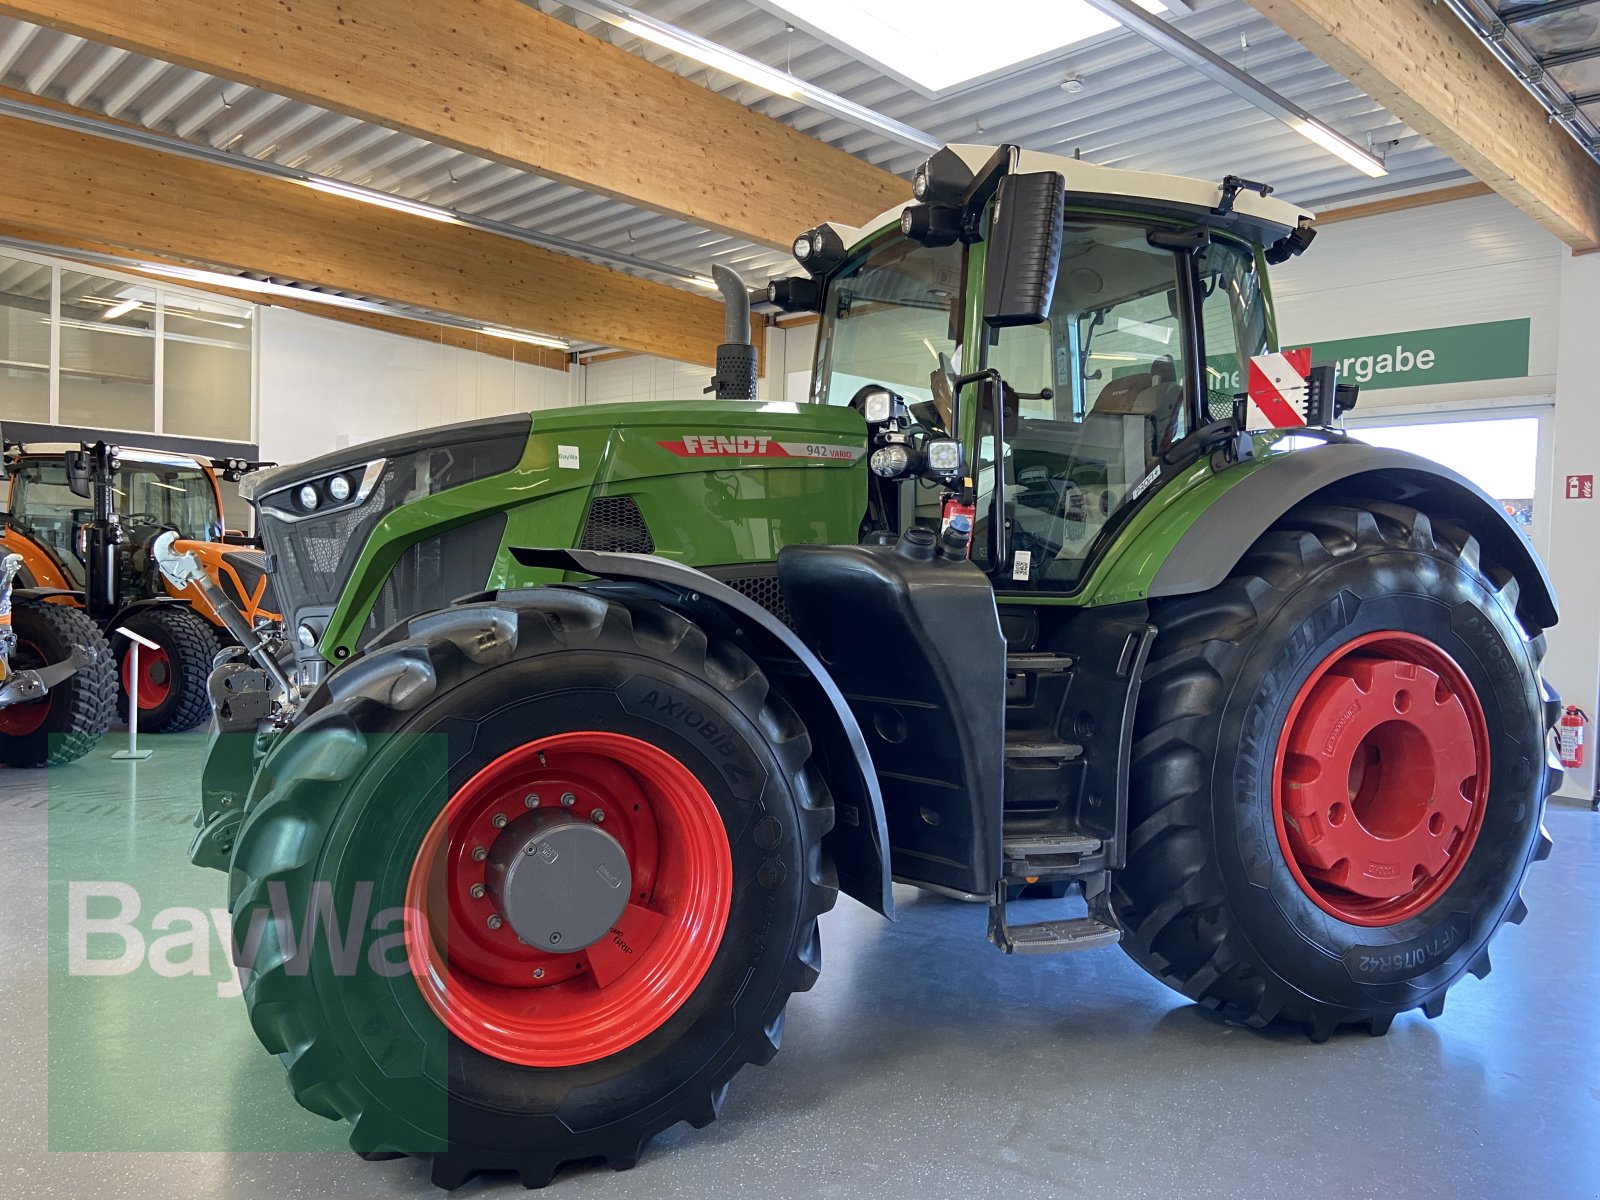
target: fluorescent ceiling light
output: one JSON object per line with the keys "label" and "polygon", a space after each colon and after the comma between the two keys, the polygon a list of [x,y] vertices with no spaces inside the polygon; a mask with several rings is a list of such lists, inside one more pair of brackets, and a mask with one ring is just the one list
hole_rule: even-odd
{"label": "fluorescent ceiling light", "polygon": [[[1118,20],[1080,0],[989,0],[981,6],[981,19],[973,19],[974,7],[966,0],[766,0],[766,4],[816,35],[883,68],[887,72],[935,95],[1054,55],[1071,46],[1118,28]],[[1150,12],[1165,12],[1168,6],[1156,0],[1138,0]]]}
{"label": "fluorescent ceiling light", "polygon": [[125,315],[139,307],[142,302],[136,298],[130,298],[120,302],[105,311],[98,319],[103,322],[108,322]]}
{"label": "fluorescent ceiling light", "polygon": [[1309,140],[1369,176],[1377,179],[1389,173],[1382,160],[1324,124],[1295,102],[1266,86],[1242,69],[1178,29],[1175,25],[1152,14],[1145,0],[1085,0],[1089,4],[1215,82],[1269,114]]}
{"label": "fluorescent ceiling light", "polygon": [[445,223],[457,224],[461,223],[453,213],[442,207],[393,195],[376,190],[317,177],[298,180],[305,186],[318,191]]}
{"label": "fluorescent ceiling light", "polygon": [[570,344],[565,341],[545,335],[534,334],[518,330],[486,326],[482,327],[481,332],[494,337],[562,351],[570,351]]}
{"label": "fluorescent ceiling light", "polygon": [[1286,123],[1299,134],[1328,152],[1333,154],[1370,177],[1380,178],[1389,174],[1385,164],[1373,154],[1365,151],[1329,128],[1314,120],[1291,118]]}
{"label": "fluorescent ceiling light", "polygon": [[695,274],[686,281],[695,286],[714,291],[720,290],[717,284],[712,277],[699,274]]}

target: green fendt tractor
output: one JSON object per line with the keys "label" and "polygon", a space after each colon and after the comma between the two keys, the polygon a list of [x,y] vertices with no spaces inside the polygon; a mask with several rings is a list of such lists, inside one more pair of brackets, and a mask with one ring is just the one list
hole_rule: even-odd
{"label": "green fendt tractor", "polygon": [[[266,651],[219,666],[211,681],[222,727],[208,764],[194,860],[227,870],[250,1019],[306,1108],[347,1121],[362,1155],[429,1154],[440,1186],[499,1169],[539,1186],[569,1160],[632,1166],[647,1138],[679,1121],[711,1122],[736,1071],[778,1052],[787,998],[819,977],[818,917],[843,893],[889,917],[893,882],[988,902],[988,938],[1005,953],[1042,954],[1119,943],[1143,968],[1200,1004],[1253,1027],[1288,1021],[1322,1041],[1343,1025],[1381,1034],[1408,1009],[1438,1016],[1453,984],[1488,971],[1490,937],[1524,915],[1521,881],[1550,845],[1541,828],[1556,702],[1538,671],[1555,604],[1544,570],[1500,509],[1468,481],[1424,459],[1345,440],[1336,416],[1354,398],[1322,369],[1298,390],[1282,369],[1266,271],[1310,244],[1311,217],[1243,179],[1217,184],[1109,169],[1026,152],[955,147],[918,170],[913,203],[858,231],[823,225],[794,243],[805,274],[772,285],[773,302],[820,315],[810,403],[753,403],[754,364],[735,287],[713,401],[592,407],[483,421],[355,447],[248,480],[296,661],[289,671]],[[1026,924],[1014,897],[1028,885],[1081,888],[1084,915]]]}

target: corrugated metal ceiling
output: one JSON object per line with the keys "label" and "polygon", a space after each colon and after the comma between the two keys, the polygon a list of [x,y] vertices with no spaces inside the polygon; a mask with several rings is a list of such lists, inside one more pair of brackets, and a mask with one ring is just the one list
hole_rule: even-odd
{"label": "corrugated metal ceiling", "polygon": [[[934,101],[916,95],[846,52],[786,26],[784,20],[741,0],[635,0],[635,7],[950,141],[1010,142],[1110,165],[1216,178],[1230,172],[1273,182],[1285,197],[1310,205],[1466,178],[1458,167],[1240,0],[1220,0],[1177,18],[1181,28],[1360,143],[1370,137],[1392,172],[1375,185],[1271,118],[1128,33],[1113,33],[1070,50],[1060,58]],[[203,143],[622,252],[705,272],[715,260],[744,271],[754,284],[792,268],[787,256],[504,166],[252,88],[13,21],[0,20],[0,83]],[[906,176],[923,156],[917,150],[673,56],[550,0],[537,0],[537,7],[832,145]],[[1071,95],[1059,86],[1069,75],[1082,78],[1084,89]],[[707,180],[707,186],[737,186],[737,181]]]}

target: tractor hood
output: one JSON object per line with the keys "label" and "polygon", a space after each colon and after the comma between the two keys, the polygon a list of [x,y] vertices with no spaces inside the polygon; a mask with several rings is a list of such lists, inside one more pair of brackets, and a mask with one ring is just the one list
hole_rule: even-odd
{"label": "tractor hood", "polygon": [[341,661],[391,623],[485,588],[525,586],[550,580],[516,563],[510,546],[651,552],[700,568],[772,563],[784,544],[855,540],[865,504],[866,426],[854,409],[818,405],[707,400],[575,407],[455,425],[384,439],[250,476],[242,489],[256,507],[278,598],[291,629],[327,660]]}

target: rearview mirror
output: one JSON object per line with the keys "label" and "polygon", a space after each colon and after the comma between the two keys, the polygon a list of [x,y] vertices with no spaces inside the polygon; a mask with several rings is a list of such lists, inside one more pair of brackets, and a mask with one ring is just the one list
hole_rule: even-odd
{"label": "rearview mirror", "polygon": [[74,495],[87,499],[92,499],[91,492],[87,450],[68,451],[65,456],[65,464],[68,487]]}
{"label": "rearview mirror", "polygon": [[993,328],[1039,324],[1048,319],[1061,252],[1065,198],[1065,180],[1055,171],[1005,176],[998,185],[985,265],[984,321]]}

